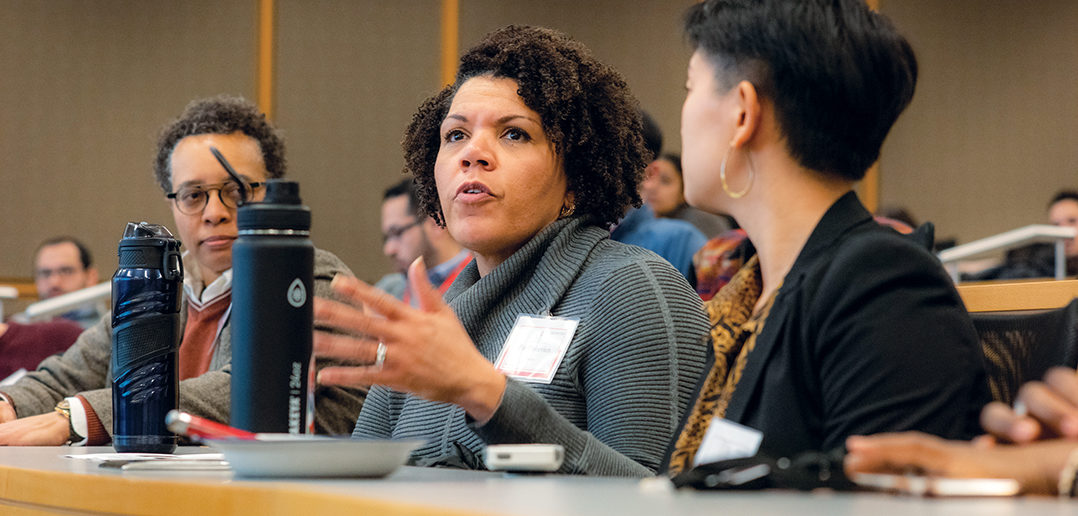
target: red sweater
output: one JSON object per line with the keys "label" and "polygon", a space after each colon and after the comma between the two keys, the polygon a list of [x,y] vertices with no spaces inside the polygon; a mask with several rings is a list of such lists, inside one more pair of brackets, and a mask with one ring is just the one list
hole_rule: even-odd
{"label": "red sweater", "polygon": [[7,331],[0,335],[0,379],[5,378],[21,368],[34,371],[41,361],[51,355],[66,351],[83,331],[82,327],[75,322],[63,319],[58,319],[53,321],[25,324],[8,323]]}

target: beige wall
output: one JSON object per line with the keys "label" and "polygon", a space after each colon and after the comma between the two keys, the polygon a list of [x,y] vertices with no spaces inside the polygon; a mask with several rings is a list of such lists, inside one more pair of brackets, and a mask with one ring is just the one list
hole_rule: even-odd
{"label": "beige wall", "polygon": [[33,250],[41,239],[58,234],[73,234],[85,239],[106,278],[116,269],[116,245],[128,220],[144,220],[172,225],[171,213],[151,174],[156,131],[162,123],[178,114],[190,99],[218,93],[254,95],[255,3],[206,0],[162,3],[131,1],[6,2],[0,20],[0,164],[0,276],[30,277]]}
{"label": "beige wall", "polygon": [[400,144],[405,129],[419,103],[439,89],[440,7],[438,0],[411,0],[399,2],[339,0],[278,0],[277,120],[287,134],[290,175],[300,182],[303,198],[312,210],[312,238],[316,245],[338,254],[361,278],[374,282],[391,267],[381,252],[380,211],[381,196],[386,187],[404,177],[401,172],[404,164]]}
{"label": "beige wall", "polygon": [[[125,221],[143,219],[171,224],[171,215],[150,176],[155,130],[193,98],[224,92],[255,95],[256,0],[160,2],[92,0],[9,3],[0,17],[0,106],[0,277],[28,277],[32,248],[44,237],[67,232],[87,238],[106,276],[115,268],[115,246]],[[922,70],[917,96],[885,145],[882,166],[881,201],[908,205],[917,216],[937,222],[939,235],[971,239],[1044,219],[1044,201],[1060,186],[1074,184],[1078,163],[1078,33],[1078,1],[1042,0],[1033,8],[1016,1],[883,0],[883,8],[912,39]],[[277,0],[276,118],[288,137],[290,168],[314,214],[316,245],[335,251],[363,278],[374,280],[390,267],[381,255],[377,213],[383,188],[400,176],[400,136],[416,105],[439,87],[439,0]],[[678,124],[688,52],[679,34],[680,14],[692,0],[623,1],[619,0],[460,0],[460,45],[466,49],[488,31],[508,23],[546,24],[574,35],[622,72],[639,99],[665,130],[668,151],[679,148]]]}
{"label": "beige wall", "polygon": [[918,55],[921,73],[914,101],[897,123],[882,152],[881,202],[906,205],[920,219],[937,223],[937,237],[956,236],[963,242],[1025,225],[1046,222],[1046,203],[1060,187],[1078,188],[1078,31],[1078,3],[1071,0],[1041,0],[1037,2],[962,0],[883,0],[882,8],[909,37]]}

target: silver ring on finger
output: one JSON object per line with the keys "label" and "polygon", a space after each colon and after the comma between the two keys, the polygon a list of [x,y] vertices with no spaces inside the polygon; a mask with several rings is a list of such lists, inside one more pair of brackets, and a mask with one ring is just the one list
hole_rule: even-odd
{"label": "silver ring on finger", "polygon": [[1024,417],[1028,415],[1028,409],[1026,405],[1023,401],[1019,400],[1014,402],[1013,406],[1013,410],[1016,415],[1020,417]]}
{"label": "silver ring on finger", "polygon": [[378,370],[382,369],[385,361],[386,355],[387,345],[383,342],[379,340],[376,350],[376,354],[374,364],[373,362],[372,367]]}

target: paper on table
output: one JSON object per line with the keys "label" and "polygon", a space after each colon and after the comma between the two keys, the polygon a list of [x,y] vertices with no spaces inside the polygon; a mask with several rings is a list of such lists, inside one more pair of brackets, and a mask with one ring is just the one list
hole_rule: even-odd
{"label": "paper on table", "polygon": [[178,460],[189,461],[195,460],[218,461],[223,460],[223,455],[219,453],[179,454],[131,453],[94,453],[90,454],[73,454],[65,455],[64,457],[73,459],[84,460],[88,460],[100,462],[114,460],[137,461],[174,461]]}

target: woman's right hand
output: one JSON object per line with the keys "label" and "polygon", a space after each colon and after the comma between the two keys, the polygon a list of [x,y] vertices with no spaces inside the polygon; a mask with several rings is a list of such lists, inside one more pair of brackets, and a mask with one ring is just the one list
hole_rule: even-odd
{"label": "woman's right hand", "polygon": [[[442,299],[441,294],[430,283],[422,259],[417,259],[409,269],[408,284],[419,300],[419,309],[414,308],[359,280],[338,275],[331,284],[340,301],[317,298],[314,304],[315,323],[338,332],[316,331],[314,338],[314,351],[320,356],[336,358],[358,365],[326,367],[318,374],[318,382],[325,385],[367,386],[377,384],[431,400],[456,404],[481,424],[487,422],[499,406],[507,380],[479,351],[453,311]],[[377,354],[381,346],[383,362],[377,366]]]}
{"label": "woman's right hand", "polygon": [[999,402],[992,402],[983,409],[981,416],[981,424],[991,437],[1002,442],[1024,443],[1053,438],[1078,439],[1078,370],[1059,367],[1050,370],[1042,381],[1028,382],[1020,388],[1014,408]]}

